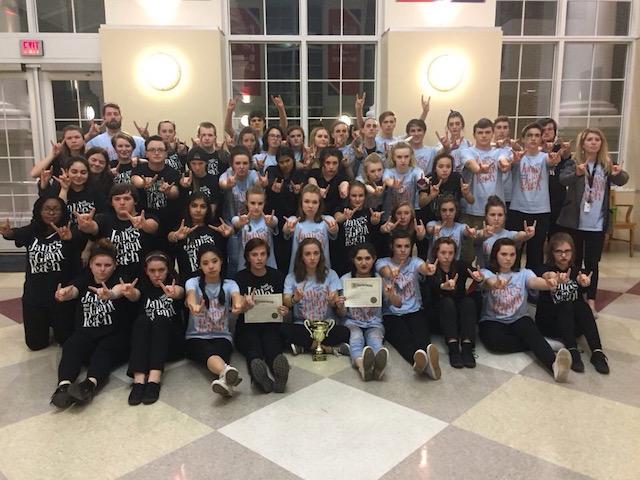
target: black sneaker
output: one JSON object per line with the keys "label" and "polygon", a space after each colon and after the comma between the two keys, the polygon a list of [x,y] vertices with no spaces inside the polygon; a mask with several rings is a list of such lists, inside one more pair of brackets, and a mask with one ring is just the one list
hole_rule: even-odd
{"label": "black sneaker", "polygon": [[70,384],[64,384],[58,386],[54,392],[51,398],[50,403],[58,408],[63,409],[67,408],[74,403],[74,399],[69,395],[68,391]]}
{"label": "black sneaker", "polygon": [[610,370],[608,364],[606,355],[600,350],[594,350],[592,354],[590,361],[594,366],[597,371],[602,374],[609,374]]}
{"label": "black sneaker", "polygon": [[73,384],[69,386],[68,393],[75,401],[83,403],[87,403],[92,401],[96,389],[96,385],[91,381],[87,378],[82,382]]}
{"label": "black sneaker", "polygon": [[287,358],[283,354],[279,354],[274,358],[272,369],[274,377],[273,387],[273,391],[277,393],[284,393],[285,388],[288,378],[290,367]]}
{"label": "black sneaker", "polygon": [[572,362],[571,369],[576,372],[580,373],[584,372],[585,368],[581,358],[580,351],[576,348],[570,348],[569,350],[571,354],[572,358]]}
{"label": "black sneaker", "polygon": [[143,396],[142,397],[142,404],[149,405],[155,403],[159,398],[159,396],[161,385],[160,383],[152,382],[148,382],[145,387]]}
{"label": "black sneaker", "polygon": [[144,393],[145,388],[145,384],[141,383],[133,383],[130,394],[128,398],[128,405],[135,406],[141,404]]}
{"label": "black sneaker", "polygon": [[461,355],[463,364],[467,368],[476,368],[476,363],[473,344],[470,342],[462,342],[461,347]]}
{"label": "black sneaker", "polygon": [[457,342],[448,342],[449,357],[450,365],[455,368],[459,369],[464,367],[463,361],[461,356],[459,343]]}
{"label": "black sneaker", "polygon": [[265,393],[269,393],[273,391],[273,382],[268,374],[268,368],[264,360],[258,358],[254,358],[250,364],[250,370],[252,378]]}

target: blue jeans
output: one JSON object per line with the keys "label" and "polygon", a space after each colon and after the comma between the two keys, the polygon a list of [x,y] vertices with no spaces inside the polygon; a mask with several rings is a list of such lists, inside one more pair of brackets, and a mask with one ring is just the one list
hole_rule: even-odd
{"label": "blue jeans", "polygon": [[371,347],[376,354],[383,346],[384,334],[384,326],[376,326],[367,328],[363,328],[352,325],[347,325],[350,332],[350,338],[349,342],[350,348],[350,352],[352,361],[362,356],[363,351],[365,344]]}

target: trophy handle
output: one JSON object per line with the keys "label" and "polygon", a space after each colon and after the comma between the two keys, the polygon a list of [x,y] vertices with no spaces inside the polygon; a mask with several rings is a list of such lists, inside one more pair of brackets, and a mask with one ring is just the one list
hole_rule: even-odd
{"label": "trophy handle", "polygon": [[310,327],[311,326],[311,322],[307,319],[306,318],[303,322],[304,327],[305,327],[310,334],[312,337],[313,335],[313,333]]}
{"label": "trophy handle", "polygon": [[334,319],[327,319],[326,321],[328,324],[329,325],[327,330],[325,336],[329,334],[329,333],[335,325],[335,323],[336,323]]}

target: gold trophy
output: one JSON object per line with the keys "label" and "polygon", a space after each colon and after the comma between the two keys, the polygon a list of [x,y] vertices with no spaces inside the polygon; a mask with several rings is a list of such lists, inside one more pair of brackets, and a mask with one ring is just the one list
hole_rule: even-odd
{"label": "gold trophy", "polygon": [[321,320],[309,320],[307,319],[303,322],[305,327],[309,332],[311,337],[317,344],[312,356],[313,361],[326,361],[326,355],[323,350],[321,344],[335,325],[335,320],[331,319]]}

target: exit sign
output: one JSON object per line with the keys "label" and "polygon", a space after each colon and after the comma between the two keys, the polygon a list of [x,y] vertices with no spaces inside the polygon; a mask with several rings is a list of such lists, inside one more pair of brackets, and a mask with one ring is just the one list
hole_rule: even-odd
{"label": "exit sign", "polygon": [[44,56],[43,47],[43,41],[38,39],[21,39],[20,42],[20,54],[23,56]]}

